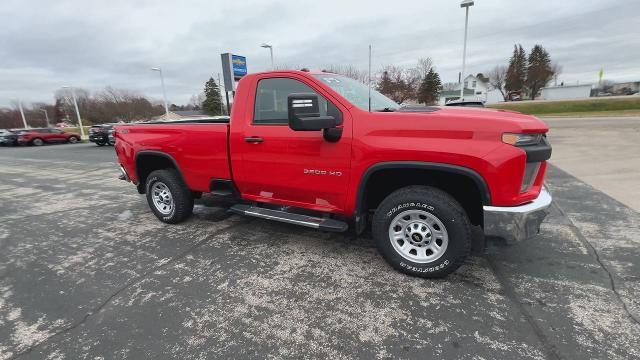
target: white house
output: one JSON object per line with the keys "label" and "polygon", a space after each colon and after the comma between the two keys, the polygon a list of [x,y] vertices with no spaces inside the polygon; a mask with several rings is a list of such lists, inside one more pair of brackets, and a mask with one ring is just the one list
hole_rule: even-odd
{"label": "white house", "polygon": [[473,75],[468,75],[464,80],[464,88],[473,90],[476,97],[486,101],[486,96],[488,92],[489,88],[489,84],[486,82]]}
{"label": "white house", "polygon": [[[493,100],[494,96],[489,95],[493,95],[488,82],[485,82],[481,79],[473,75],[469,75],[463,80],[464,90],[464,98],[470,100],[481,100],[485,102],[489,100]],[[458,84],[453,90],[447,91],[443,91],[440,96],[439,105],[444,105],[447,101],[459,99],[460,85]],[[490,102],[499,102],[497,100]]]}

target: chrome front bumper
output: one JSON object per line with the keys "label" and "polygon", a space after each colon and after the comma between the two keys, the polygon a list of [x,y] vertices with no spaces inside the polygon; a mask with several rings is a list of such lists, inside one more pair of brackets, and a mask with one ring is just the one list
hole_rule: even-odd
{"label": "chrome front bumper", "polygon": [[484,231],[486,236],[493,236],[503,238],[509,241],[518,241],[527,239],[532,237],[539,233],[540,225],[548,213],[548,209],[552,201],[550,194],[544,187],[538,197],[533,201],[524,205],[511,207],[484,206]]}

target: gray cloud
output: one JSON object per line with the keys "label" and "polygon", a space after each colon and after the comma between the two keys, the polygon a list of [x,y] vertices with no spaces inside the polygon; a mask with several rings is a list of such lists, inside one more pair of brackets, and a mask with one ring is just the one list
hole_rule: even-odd
{"label": "gray cloud", "polygon": [[[156,99],[161,98],[158,74],[148,69],[153,66],[162,66],[171,103],[186,103],[191,95],[199,92],[208,77],[220,71],[219,53],[230,51],[247,56],[249,71],[261,71],[269,68],[268,50],[258,47],[264,41],[274,44],[276,63],[320,68],[330,64],[348,63],[367,68],[367,44],[373,44],[374,70],[389,64],[411,65],[420,57],[431,56],[444,81],[455,81],[460,69],[464,14],[457,1],[446,0],[438,1],[413,0],[404,2],[360,1],[262,1],[216,2],[203,0],[183,1],[83,1],[7,0],[0,10],[0,100],[0,106],[9,104],[11,98],[21,98],[25,101],[52,101],[54,91],[63,85],[70,84],[96,91],[108,85],[133,90]],[[553,59],[562,65],[561,82],[595,83],[598,69],[605,67],[605,77],[617,80],[640,80],[640,3],[636,0],[604,1],[569,0],[541,0],[534,2],[487,0],[477,0],[470,16],[468,67],[470,73],[483,72],[508,60],[514,43],[520,42],[528,49],[538,42],[549,50]]]}

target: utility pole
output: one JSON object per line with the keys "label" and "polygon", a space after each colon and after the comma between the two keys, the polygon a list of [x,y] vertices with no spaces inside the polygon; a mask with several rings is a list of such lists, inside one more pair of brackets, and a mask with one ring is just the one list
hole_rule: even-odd
{"label": "utility pole", "polygon": [[72,96],[75,109],[78,120],[78,124],[80,128],[81,139],[85,139],[85,135],[83,126],[80,114],[76,96],[74,88],[70,86],[64,86],[61,88],[69,88],[71,91]]}
{"label": "utility pole", "polygon": [[463,0],[460,6],[465,9],[465,22],[464,39],[463,54],[462,65],[462,69],[460,83],[460,100],[463,101],[464,99],[464,82],[465,70],[466,60],[467,38],[468,24],[469,8],[474,5],[474,0]]}
{"label": "utility pole", "polygon": [[48,116],[48,113],[46,109],[41,109],[42,112],[44,112],[46,120],[47,127],[51,127]]}
{"label": "utility pole", "polygon": [[21,100],[18,100],[19,111],[20,111],[23,123],[25,129],[29,128],[28,127],[24,113]]}

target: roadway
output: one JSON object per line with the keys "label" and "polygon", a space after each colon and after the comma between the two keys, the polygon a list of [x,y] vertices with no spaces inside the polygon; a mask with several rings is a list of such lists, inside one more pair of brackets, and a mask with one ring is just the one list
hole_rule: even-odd
{"label": "roadway", "polygon": [[[485,253],[473,256],[455,273],[443,280],[427,280],[405,276],[392,270],[377,253],[369,237],[317,232],[296,226],[228,215],[224,204],[208,199],[197,204],[193,218],[174,227],[157,221],[133,186],[118,180],[113,148],[79,144],[0,149],[0,359],[85,358],[317,358],[596,359],[640,359],[640,246],[640,216],[635,211],[558,168],[551,167],[547,183],[556,200],[538,238],[511,246],[492,239]],[[553,154],[563,157],[563,144]],[[568,142],[554,134],[556,142]]]}

